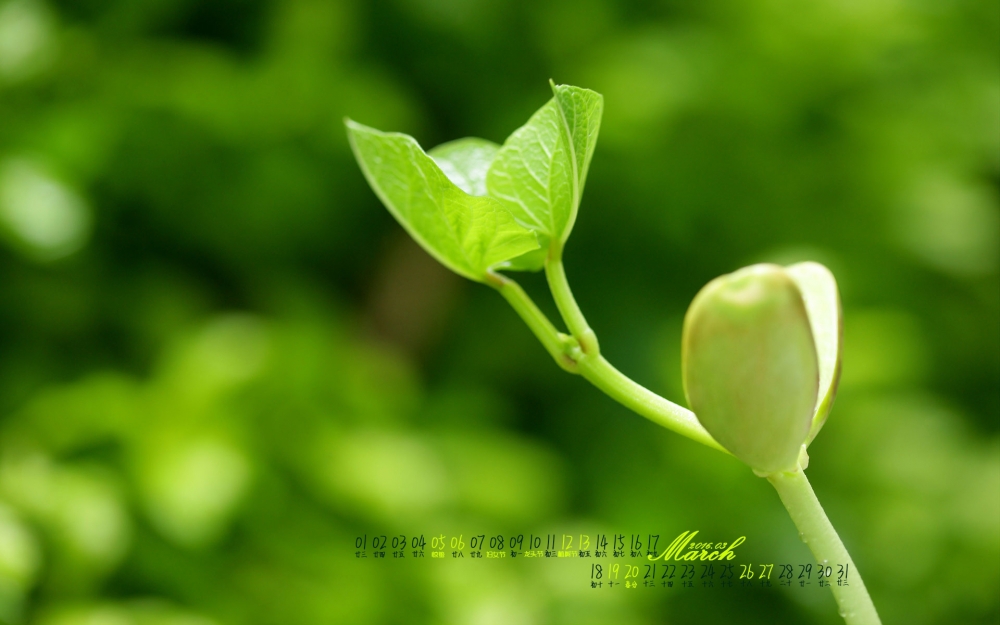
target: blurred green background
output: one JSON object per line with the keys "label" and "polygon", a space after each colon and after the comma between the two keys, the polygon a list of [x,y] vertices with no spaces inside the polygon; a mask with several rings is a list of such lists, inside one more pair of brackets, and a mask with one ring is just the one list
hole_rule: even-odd
{"label": "blurred green background", "polygon": [[[811,449],[813,484],[859,565],[886,623],[997,623],[1000,609],[1000,10],[993,0],[706,0],[514,0],[0,0],[0,623],[52,625],[377,624],[838,623],[836,607],[827,589],[592,591],[587,562],[358,561],[353,549],[357,534],[678,533],[691,529],[717,541],[747,535],[739,561],[805,563],[811,558],[770,486],[740,464],[639,419],[555,365],[496,293],[449,274],[410,241],[368,189],[346,146],[342,117],[415,135],[425,147],[470,134],[500,142],[550,97],[548,78],[601,91],[607,108],[580,215],[565,257],[569,278],[609,360],[640,382],[680,402],[679,339],[685,306],[709,279],[755,261],[819,260],[838,275],[845,311],[845,374],[831,418]],[[525,287],[554,315],[542,278],[530,274]]]}

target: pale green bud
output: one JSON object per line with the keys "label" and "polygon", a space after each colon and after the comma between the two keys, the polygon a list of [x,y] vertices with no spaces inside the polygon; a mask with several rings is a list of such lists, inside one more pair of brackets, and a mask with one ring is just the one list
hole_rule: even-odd
{"label": "pale green bud", "polygon": [[703,288],[694,299],[685,318],[682,347],[684,385],[689,404],[706,430],[724,447],[759,473],[765,474],[794,469],[820,403],[827,409],[832,396],[820,401],[820,363],[803,293],[790,271],[776,265],[755,265],[715,279]]}

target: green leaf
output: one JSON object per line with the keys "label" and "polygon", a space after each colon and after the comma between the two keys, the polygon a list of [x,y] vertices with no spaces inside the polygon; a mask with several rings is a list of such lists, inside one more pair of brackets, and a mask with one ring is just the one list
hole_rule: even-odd
{"label": "green leaf", "polygon": [[813,262],[805,262],[787,267],[786,271],[798,286],[806,307],[817,354],[819,367],[819,384],[813,419],[807,443],[811,442],[823,425],[832,406],[839,382],[841,370],[842,330],[842,313],[837,285],[833,274],[823,265]]}
{"label": "green leaf", "polygon": [[548,254],[548,249],[544,247],[540,247],[539,249],[533,250],[515,258],[500,264],[498,268],[503,270],[520,271],[539,271],[544,267]]}
{"label": "green leaf", "polygon": [[431,149],[428,153],[452,182],[467,194],[477,196],[487,196],[486,174],[500,148],[499,145],[483,139],[469,137],[442,144]]}
{"label": "green leaf", "polygon": [[723,446],[758,472],[766,474],[795,468],[802,445],[808,434],[816,400],[819,371],[808,315],[796,283],[781,267],[774,265],[755,265],[715,279],[703,288],[695,298],[685,318],[682,344],[683,378],[689,404],[706,430]]}
{"label": "green leaf", "polygon": [[550,81],[556,99],[559,103],[566,131],[571,143],[575,164],[577,184],[576,206],[580,202],[598,136],[603,110],[603,96],[590,90],[564,85],[556,85]]}
{"label": "green leaf", "polygon": [[457,273],[473,280],[484,281],[489,270],[501,263],[538,248],[537,239],[531,231],[519,225],[501,203],[489,197],[478,197],[467,194],[448,178],[435,161],[424,152],[413,138],[399,133],[385,133],[346,119],[349,140],[356,158],[366,178],[378,197],[397,220],[422,247],[443,264]]}
{"label": "green leaf", "polygon": [[536,232],[544,248],[552,241],[562,246],[572,230],[598,134],[603,106],[603,96],[592,91],[575,87],[552,84],[554,97],[533,115],[526,124],[512,134],[497,154],[487,174],[487,184],[490,195],[504,202],[518,222]]}

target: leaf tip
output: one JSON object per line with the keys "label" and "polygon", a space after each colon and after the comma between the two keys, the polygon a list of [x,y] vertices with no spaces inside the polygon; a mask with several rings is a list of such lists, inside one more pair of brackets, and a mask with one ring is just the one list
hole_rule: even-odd
{"label": "leaf tip", "polygon": [[343,119],[344,125],[347,132],[349,138],[353,138],[356,133],[364,131],[366,127],[350,118],[345,116]]}

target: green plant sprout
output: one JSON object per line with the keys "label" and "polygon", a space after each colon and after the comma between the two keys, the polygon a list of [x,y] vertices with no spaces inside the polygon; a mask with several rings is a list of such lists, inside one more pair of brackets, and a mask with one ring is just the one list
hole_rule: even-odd
{"label": "green plant sprout", "polygon": [[[848,565],[851,585],[831,585],[841,616],[851,625],[874,625],[881,622],[857,569],[806,479],[807,447],[823,425],[836,393],[841,363],[841,311],[836,282],[825,266],[810,262],[785,267],[759,264],[713,280],[698,293],[685,316],[682,344],[684,389],[693,413],[645,388],[618,371],[601,355],[598,339],[573,297],[562,263],[562,252],[573,227],[599,131],[603,107],[603,96],[590,90],[552,83],[553,97],[501,145],[471,137],[443,144],[425,153],[412,137],[398,133],[385,133],[345,119],[350,144],[367,181],[393,216],[426,251],[457,274],[495,288],[520,316],[561,368],[582,376],[618,402],[663,427],[740,459],[772,484],[812,553],[823,566]],[[544,270],[554,301],[569,333],[561,333],[515,281],[500,271],[535,271]]]}

